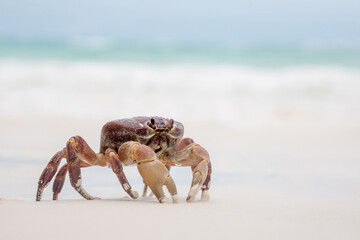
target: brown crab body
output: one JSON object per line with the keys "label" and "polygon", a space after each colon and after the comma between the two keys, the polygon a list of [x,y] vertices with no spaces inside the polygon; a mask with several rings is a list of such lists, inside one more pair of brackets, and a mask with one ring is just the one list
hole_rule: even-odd
{"label": "brown crab body", "polygon": [[[160,150],[163,152],[170,150],[179,143],[183,135],[184,130],[183,125],[179,122],[174,121],[173,124],[175,128],[172,135],[176,138],[169,137],[167,134],[170,130],[167,128],[170,124],[171,119],[168,119],[160,117],[133,117],[135,118],[130,118],[111,121],[104,125],[101,132],[100,151],[101,153],[105,153],[106,149],[109,148],[114,149],[116,152],[122,144],[128,141],[135,141],[153,148],[164,146],[167,148]],[[154,119],[157,127],[158,131],[154,130],[149,126],[151,123],[151,119]],[[152,149],[157,152],[159,149]]]}

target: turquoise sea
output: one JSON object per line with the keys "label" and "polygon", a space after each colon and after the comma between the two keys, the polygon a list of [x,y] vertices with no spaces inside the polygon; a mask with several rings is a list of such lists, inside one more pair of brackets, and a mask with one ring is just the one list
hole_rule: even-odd
{"label": "turquoise sea", "polygon": [[261,67],[274,67],[316,65],[341,66],[360,68],[360,45],[343,45],[339,44],[335,45],[309,44],[246,44],[242,45],[220,44],[172,43],[143,43],[99,40],[93,41],[47,41],[43,40],[35,41],[3,41],[0,41],[0,60],[9,59],[41,60],[90,61],[141,62],[149,62],[158,64],[175,63],[182,63],[186,62],[208,64],[230,64]]}

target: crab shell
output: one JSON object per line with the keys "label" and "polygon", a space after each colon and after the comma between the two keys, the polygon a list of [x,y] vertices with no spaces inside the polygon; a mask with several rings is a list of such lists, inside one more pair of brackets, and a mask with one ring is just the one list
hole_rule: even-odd
{"label": "crab shell", "polygon": [[[161,204],[166,201],[162,187],[166,185],[174,203],[179,202],[175,183],[169,173],[170,166],[187,166],[192,168],[193,176],[190,190],[186,201],[190,202],[194,200],[198,192],[202,190],[201,200],[209,200],[208,192],[211,179],[211,165],[208,152],[190,138],[182,139],[184,130],[183,125],[171,119],[159,117],[135,117],[133,118],[112,121],[105,124],[102,129],[101,135],[100,152],[96,154],[81,136],[73,136],[66,142],[66,146],[52,157],[39,178],[35,200],[40,201],[44,190],[57,172],[53,187],[53,200],[57,200],[64,183],[65,177],[68,171],[71,184],[78,193],[88,200],[98,199],[88,194],[82,186],[81,168],[93,166],[107,166],[111,168],[118,178],[124,190],[134,199],[138,198],[138,193],[132,189],[123,171],[123,166],[137,165],[138,170],[145,184],[143,196],[146,196],[146,190],[148,186]],[[58,172],[59,163],[66,157],[67,162]]]}
{"label": "crab shell", "polygon": [[122,144],[129,141],[135,141],[148,146],[155,151],[155,153],[159,156],[163,153],[173,149],[178,145],[183,136],[184,130],[182,123],[169,119],[161,117],[136,117],[111,121],[103,126],[101,133],[100,152],[105,153],[106,149],[110,148],[117,151]]}

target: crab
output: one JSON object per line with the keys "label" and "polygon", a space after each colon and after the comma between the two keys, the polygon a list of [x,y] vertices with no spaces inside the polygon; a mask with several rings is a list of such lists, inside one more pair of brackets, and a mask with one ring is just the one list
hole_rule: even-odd
{"label": "crab", "polygon": [[[137,165],[138,170],[145,184],[143,195],[145,197],[148,186],[161,204],[167,201],[162,186],[166,186],[174,203],[178,202],[178,196],[176,186],[169,172],[171,166],[191,166],[193,176],[190,190],[186,199],[187,203],[193,201],[200,190],[202,189],[201,200],[208,200],[211,175],[211,165],[208,152],[190,138],[183,138],[184,128],[182,123],[164,117],[136,117],[110,121],[104,125],[101,132],[100,152],[96,154],[81,136],[73,136],[67,141],[65,147],[53,156],[43,171],[38,182],[36,201],[41,201],[43,191],[57,172],[53,185],[53,200],[57,200],[63,186],[68,171],[72,187],[87,200],[99,199],[92,196],[86,192],[82,185],[81,168],[93,166],[109,167],[115,173],[123,188],[131,198],[136,199],[140,196],[130,185],[123,171],[123,166]],[[62,158],[66,158],[66,163],[57,171]]]}

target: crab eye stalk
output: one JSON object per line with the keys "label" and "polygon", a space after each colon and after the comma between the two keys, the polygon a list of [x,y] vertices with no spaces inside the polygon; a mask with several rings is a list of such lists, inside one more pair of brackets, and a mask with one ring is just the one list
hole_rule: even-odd
{"label": "crab eye stalk", "polygon": [[170,125],[169,129],[171,130],[173,128],[174,120],[172,119],[170,119]]}
{"label": "crab eye stalk", "polygon": [[150,123],[147,125],[153,129],[157,128],[156,127],[155,123],[155,119],[153,118],[151,118]]}
{"label": "crab eye stalk", "polygon": [[168,136],[172,138],[177,139],[179,138],[181,134],[181,129],[180,131],[176,124],[174,124],[174,120],[172,119],[170,119],[170,127],[167,129],[169,129]]}

